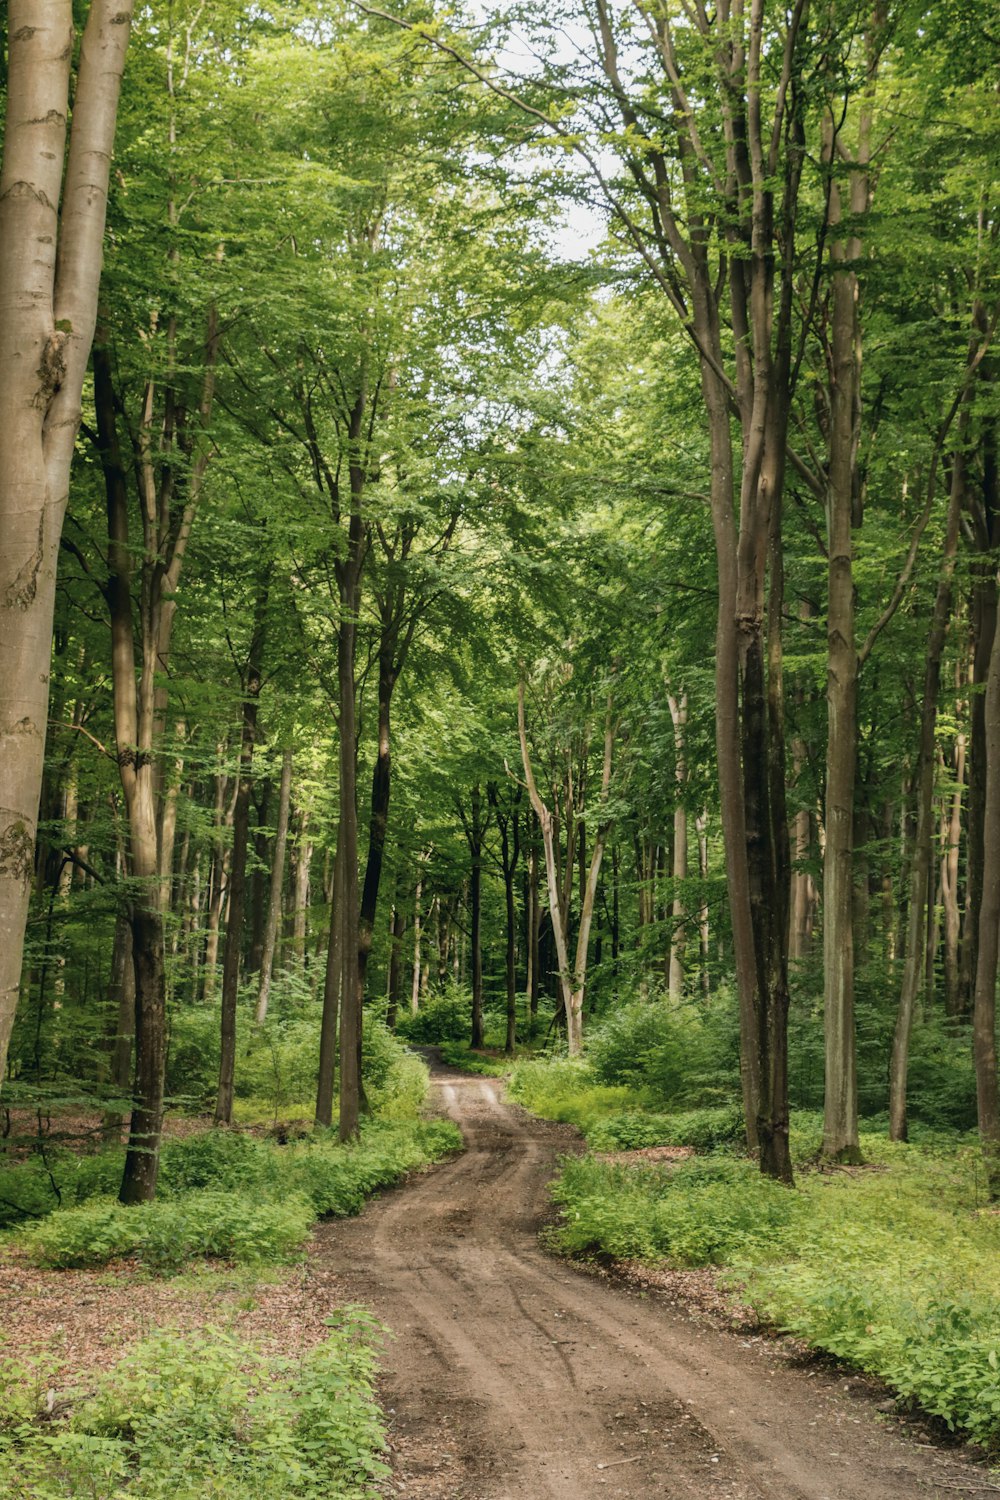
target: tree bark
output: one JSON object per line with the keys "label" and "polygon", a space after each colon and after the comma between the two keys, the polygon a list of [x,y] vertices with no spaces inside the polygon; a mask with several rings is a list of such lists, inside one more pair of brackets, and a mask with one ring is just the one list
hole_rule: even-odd
{"label": "tree bark", "polygon": [[685,739],[687,719],[687,696],[685,692],[676,696],[668,692],[668,702],[674,729],[675,757],[675,797],[672,871],[673,890],[668,975],[668,993],[671,1000],[678,1003],[682,997],[684,985],[685,911],[684,883],[687,877],[688,845],[687,812],[685,802],[687,777]]}
{"label": "tree bark", "polygon": [[973,1020],[973,1047],[976,1077],[978,1122],[990,1197],[1000,1197],[1000,1094],[998,1090],[996,1027],[996,993],[1000,923],[1000,630],[995,631],[990,658],[983,725],[986,762],[983,832],[983,870],[979,912],[978,953],[975,977]]}
{"label": "tree bark", "polygon": [[483,1023],[483,978],[481,932],[482,849],[484,829],[482,819],[480,786],[478,782],[472,788],[470,817],[465,826],[470,855],[471,960],[472,964],[472,1006],[470,1046],[474,1049],[482,1048],[484,1042]]}
{"label": "tree bark", "polygon": [[944,912],[944,952],[945,1012],[950,1019],[957,1019],[962,1015],[960,979],[961,935],[961,918],[959,900],[960,851],[962,824],[962,805],[965,776],[966,734],[959,730],[954,745],[954,787],[948,809],[944,852],[942,860],[942,896]]}
{"label": "tree bark", "polygon": [[332,1127],[336,1061],[338,1049],[338,1022],[344,965],[343,958],[344,928],[344,863],[340,833],[338,829],[330,908],[330,923],[323,999],[315,1121],[318,1127]]}
{"label": "tree bark", "polygon": [[307,926],[310,895],[310,881],[313,846],[308,836],[310,817],[308,809],[303,809],[298,820],[298,835],[295,846],[294,873],[292,897],[293,905],[292,928],[292,951],[296,964],[305,965],[307,953]]}
{"label": "tree bark", "polygon": [[234,810],[229,909],[224,955],[220,1026],[220,1069],[215,1115],[215,1124],[230,1124],[232,1119],[235,1072],[238,995],[243,946],[251,784],[267,623],[270,571],[266,569],[259,581],[244,683],[241,740],[237,791]]}
{"label": "tree bark", "polygon": [[903,973],[890,1061],[889,1138],[900,1142],[907,1139],[907,1081],[910,1034],[924,970],[925,952],[925,918],[936,819],[933,802],[935,762],[935,737],[942,656],[952,604],[952,589],[957,550],[964,487],[962,455],[956,454],[953,467],[943,560],[927,642],[919,745],[915,775],[916,793],[916,825],[908,885],[907,919]]}
{"label": "tree bark", "polygon": [[505,951],[506,1025],[505,1054],[513,1055],[516,1048],[516,954],[517,924],[515,894],[515,875],[520,853],[519,807],[521,788],[510,799],[506,807],[501,805],[497,783],[491,782],[488,786],[488,796],[501,837],[501,869],[505,893],[506,940]]}
{"label": "tree bark", "polygon": [[[360,509],[363,478],[352,463],[352,497],[347,558],[337,565],[341,607],[338,645],[340,808],[340,840],[343,849],[342,964],[340,1015],[340,1139],[344,1142],[357,1138],[363,1098],[361,1063],[363,994],[360,988],[358,966],[359,936],[356,687],[355,668],[357,624],[361,600],[361,576],[364,558],[364,534]],[[359,433],[365,403],[360,396],[354,413]]]}
{"label": "tree bark", "polygon": [[66,152],[75,30],[71,0],[9,0],[6,110],[0,185],[0,660],[4,665],[0,680],[0,1086],[18,999],[44,757],[57,563],[86,369],[96,322],[108,185],[120,88],[133,11],[131,0],[92,0],[82,41]]}
{"label": "tree bark", "polygon": [[392,632],[384,627],[379,652],[377,749],[372,778],[367,858],[359,914],[359,948],[358,952],[359,984],[364,994],[367,970],[372,945],[387,835],[391,787],[391,700],[397,676],[395,656],[396,641]]}
{"label": "tree bark", "polygon": [[423,886],[422,875],[418,875],[415,888],[414,901],[414,951],[410,1007],[412,1015],[418,1014],[421,989],[421,944],[422,930],[421,905]]}
{"label": "tree bark", "polygon": [[[127,1098],[131,1091],[132,1075],[132,1057],[136,1017],[135,994],[135,978],[132,950],[132,932],[128,909],[124,905],[117,913],[108,1000],[116,1018],[112,1044],[110,1083],[121,1099]],[[109,1137],[119,1139],[124,1117],[119,1110],[105,1112],[102,1128]]]}
{"label": "tree bark", "polygon": [[518,693],[518,728],[523,767],[530,800],[541,831],[545,858],[550,915],[559,971],[559,987],[567,1028],[567,1048],[570,1056],[579,1055],[582,1049],[582,1024],[590,930],[604,849],[610,824],[606,814],[609,799],[614,739],[614,726],[610,696],[606,708],[601,787],[597,813],[597,824],[580,916],[574,965],[570,969],[565,913],[560,900],[556,844],[556,826],[552,812],[541,798],[534,775],[528,746],[525,716],[525,684],[522,678]]}
{"label": "tree bark", "polygon": [[[854,1010],[854,801],[857,755],[857,696],[858,656],[855,634],[852,524],[854,519],[860,416],[860,343],[857,276],[853,268],[861,253],[861,239],[854,235],[833,240],[833,262],[829,459],[827,481],[828,584],[827,651],[827,692],[828,718],[823,909],[825,1079],[823,1155],[832,1161],[859,1161],[856,1046]],[[855,171],[851,174],[850,209],[859,215],[867,205],[867,173]],[[842,221],[840,189],[835,180],[829,190],[828,224],[835,231]],[[832,124],[825,154],[830,163],[836,148]]]}
{"label": "tree bark", "polygon": [[406,929],[406,917],[400,906],[397,902],[392,909],[390,933],[390,952],[387,991],[388,995],[387,1016],[387,1024],[391,1030],[395,1030],[402,991],[402,942]]}
{"label": "tree bark", "polygon": [[256,1024],[262,1024],[267,1015],[280,916],[289,816],[294,753],[291,745],[284,747],[279,795],[278,819],[272,858],[267,914],[260,968],[260,975],[255,1017]]}

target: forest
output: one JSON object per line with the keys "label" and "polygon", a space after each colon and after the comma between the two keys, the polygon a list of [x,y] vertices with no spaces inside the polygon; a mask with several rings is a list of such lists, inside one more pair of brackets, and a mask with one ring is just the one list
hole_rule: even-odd
{"label": "forest", "polygon": [[[971,0],[563,0],[557,5],[345,0],[7,0],[0,36],[0,1494],[109,1500],[637,1497],[979,1495],[1000,1478],[1000,1118],[996,1002],[1000,953],[1000,21]],[[714,1370],[712,1388],[676,1383],[677,1359]],[[746,1413],[759,1396],[766,1425],[789,1430],[772,1451]],[[694,1308],[695,1330],[680,1334],[661,1305]],[[627,1338],[647,1340],[638,1385]]]}

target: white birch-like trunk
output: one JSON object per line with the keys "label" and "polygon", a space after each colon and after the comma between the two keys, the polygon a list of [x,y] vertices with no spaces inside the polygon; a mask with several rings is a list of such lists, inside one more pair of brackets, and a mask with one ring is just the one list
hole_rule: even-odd
{"label": "white birch-like trunk", "polygon": [[43,766],[57,560],[86,368],[95,327],[109,174],[121,80],[132,19],[132,0],[92,0],[80,52],[67,156],[67,126],[74,41],[73,7],[69,0],[8,0],[8,82],[0,195],[0,660],[4,665],[0,683],[0,1077],[2,1081],[17,1003]]}

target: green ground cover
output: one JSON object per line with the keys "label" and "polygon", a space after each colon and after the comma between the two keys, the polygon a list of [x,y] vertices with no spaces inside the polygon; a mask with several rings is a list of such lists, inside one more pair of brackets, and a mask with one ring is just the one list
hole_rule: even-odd
{"label": "green ground cover", "polygon": [[[196,1334],[163,1329],[133,1347],[111,1369],[70,1381],[55,1358],[22,1357],[0,1346],[0,1495],[16,1500],[297,1500],[374,1500],[386,1475],[384,1423],[373,1391],[380,1332],[364,1309],[346,1308],[329,1317],[323,1340],[305,1353],[282,1357],[229,1327],[211,1326]],[[342,1146],[333,1132],[286,1125],[268,1135],[243,1129],[199,1129],[164,1143],[156,1201],[126,1208],[115,1200],[125,1150],[119,1143],[83,1154],[55,1141],[12,1145],[0,1174],[6,1228],[0,1254],[52,1270],[109,1266],[108,1276],[189,1277],[222,1266],[221,1275],[241,1277],[242,1305],[253,1305],[255,1289],[300,1255],[316,1218],[355,1214],[373,1192],[461,1146],[461,1134],[451,1121],[419,1118],[428,1083],[427,1067],[380,1028],[367,1062],[366,1085],[379,1113],[365,1120],[359,1142]],[[295,1037],[274,1048],[274,1067],[294,1079]],[[274,1100],[245,1097],[248,1110],[266,1114]]]}
{"label": "green ground cover", "polygon": [[44,1361],[0,1357],[0,1493],[15,1500],[208,1500],[212,1497],[247,1500],[374,1500],[379,1480],[387,1476],[383,1422],[374,1393],[378,1330],[364,1310],[346,1307],[332,1319],[325,1340],[295,1360],[272,1356],[216,1327],[195,1335],[157,1334],[132,1348],[112,1369],[95,1377],[87,1389],[60,1393],[56,1406],[45,1398],[59,1387],[57,1377]]}
{"label": "green ground cover", "polygon": [[[752,1306],[763,1322],[884,1380],[901,1398],[991,1449],[1000,1450],[1000,1216],[988,1207],[977,1146],[967,1134],[917,1125],[907,1145],[889,1144],[881,1120],[866,1122],[860,1138],[866,1166],[856,1170],[820,1170],[816,1165],[822,1118],[808,1110],[793,1114],[792,1141],[798,1172],[794,1191],[763,1179],[742,1153],[741,1112],[731,1104],[691,1105],[692,1090],[681,1090],[682,1108],[640,1077],[611,1084],[600,1040],[586,1061],[534,1060],[516,1065],[509,1089],[514,1098],[543,1117],[572,1122],[584,1132],[591,1153],[566,1161],[552,1191],[561,1212],[550,1238],[561,1252],[683,1267],[717,1266],[734,1298]],[[662,1145],[691,1145],[698,1155],[663,1165],[601,1159],[598,1154]]]}

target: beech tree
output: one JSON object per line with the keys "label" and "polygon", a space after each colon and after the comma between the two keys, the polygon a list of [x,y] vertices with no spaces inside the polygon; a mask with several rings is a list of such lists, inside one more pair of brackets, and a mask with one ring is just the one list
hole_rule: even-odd
{"label": "beech tree", "polygon": [[75,8],[68,0],[11,0],[7,18],[6,108],[0,186],[0,655],[5,663],[0,678],[0,1081],[4,1074],[19,989],[46,735],[50,656],[58,548],[65,513],[84,382],[96,320],[108,185],[119,95],[133,11],[131,1],[89,4],[78,56]]}

